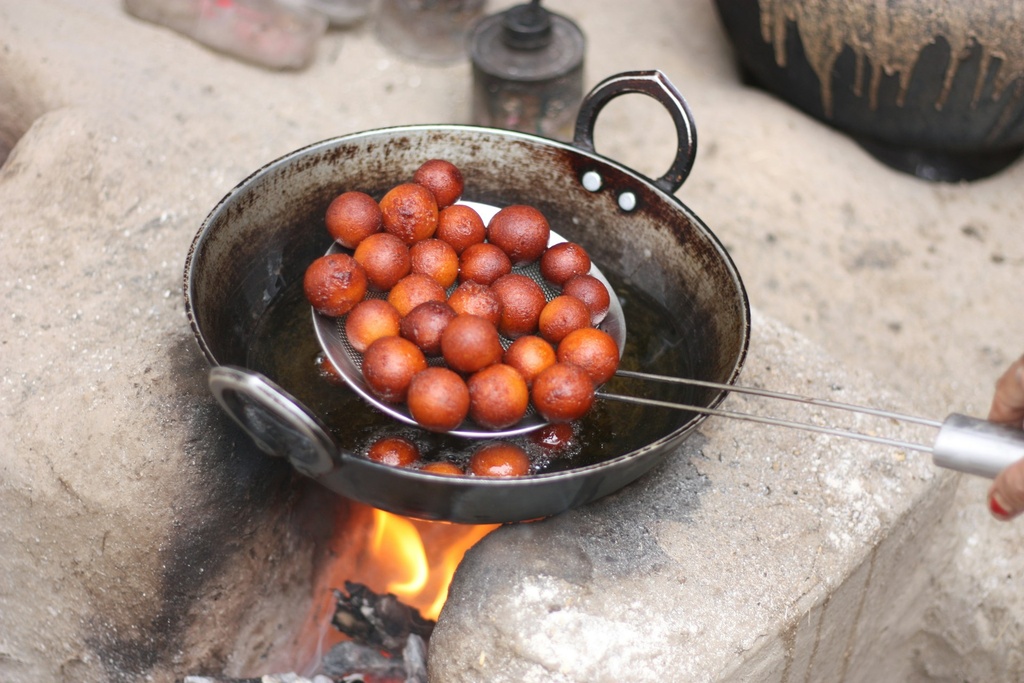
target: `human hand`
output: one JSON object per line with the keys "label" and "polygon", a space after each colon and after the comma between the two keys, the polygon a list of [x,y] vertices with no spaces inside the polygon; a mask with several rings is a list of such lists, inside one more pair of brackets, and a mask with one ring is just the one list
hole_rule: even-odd
{"label": "human hand", "polygon": [[[1024,428],[1024,355],[1007,369],[996,383],[995,392],[988,418],[991,422],[1003,424],[1018,428]],[[1024,512],[1024,458],[1007,468],[996,477],[989,490],[988,499],[990,511],[999,520],[1009,520]]]}

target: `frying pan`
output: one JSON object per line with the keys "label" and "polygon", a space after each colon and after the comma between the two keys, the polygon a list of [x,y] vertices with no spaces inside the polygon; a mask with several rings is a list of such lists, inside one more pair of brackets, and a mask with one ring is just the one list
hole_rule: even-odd
{"label": "frying pan", "polygon": [[[625,369],[656,371],[705,381],[715,386],[670,386],[659,397],[703,408],[715,408],[740,371],[748,347],[750,318],[747,294],[731,258],[711,230],[674,195],[690,172],[696,153],[696,128],[686,101],[660,71],[617,74],[597,85],[582,102],[572,144],[523,133],[464,125],[416,125],[373,130],[326,140],[285,155],[251,174],[215,205],[195,236],[185,267],[185,309],[199,346],[211,365],[208,384],[222,406],[264,452],[287,458],[296,469],[341,495],[406,516],[466,523],[510,522],[553,515],[612,493],[643,475],[674,450],[706,417],[703,413],[626,405],[597,405],[579,426],[580,451],[539,473],[514,479],[445,476],[374,463],[359,450],[388,424],[371,407],[308,374],[316,348],[307,305],[300,301],[301,316],[287,316],[287,301],[300,299],[304,269],[331,244],[322,218],[332,198],[354,188],[379,198],[390,188],[407,181],[424,160],[443,157],[459,167],[466,179],[464,199],[493,205],[530,204],[538,208],[561,235],[584,246],[611,281],[624,305],[630,336],[621,362]],[[609,101],[628,92],[654,97],[667,110],[676,127],[676,155],[667,172],[654,180],[595,152],[593,133],[598,114]]]}

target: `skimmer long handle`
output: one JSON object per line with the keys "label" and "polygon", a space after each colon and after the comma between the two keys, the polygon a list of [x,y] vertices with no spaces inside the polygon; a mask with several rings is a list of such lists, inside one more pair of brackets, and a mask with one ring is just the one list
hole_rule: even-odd
{"label": "skimmer long handle", "polygon": [[600,392],[599,396],[607,399],[656,406],[809,431],[931,453],[934,465],[978,476],[993,478],[1008,466],[1024,457],[1024,431],[955,413],[950,415],[943,422],[873,408],[743,386],[621,370],[616,374],[632,378],[704,387],[780,400],[794,401],[829,408],[871,415],[938,428],[938,433],[932,445],[902,441],[825,426],[727,410]]}

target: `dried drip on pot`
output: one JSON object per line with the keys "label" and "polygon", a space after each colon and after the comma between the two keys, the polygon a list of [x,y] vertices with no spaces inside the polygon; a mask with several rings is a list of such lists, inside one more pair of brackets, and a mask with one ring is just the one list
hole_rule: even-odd
{"label": "dried drip on pot", "polygon": [[902,106],[922,50],[941,36],[950,44],[950,56],[942,87],[933,105],[940,110],[948,98],[963,55],[976,43],[983,50],[982,67],[977,74],[972,105],[978,105],[985,82],[993,78],[992,100],[1000,100],[1006,89],[1024,73],[1024,23],[1010,19],[1020,15],[1020,3],[1001,0],[917,0],[892,7],[873,2],[834,2],[830,0],[759,0],[762,38],[774,47],[775,61],[781,67],[786,66],[786,43],[788,24],[795,24],[808,61],[821,82],[821,98],[826,117],[831,117],[833,112],[832,72],[837,59],[845,49],[851,49],[856,56],[858,68],[854,92],[859,96],[865,91],[865,61],[870,60],[871,69],[866,86],[871,107],[876,108],[883,75],[899,75],[900,88],[897,103]]}

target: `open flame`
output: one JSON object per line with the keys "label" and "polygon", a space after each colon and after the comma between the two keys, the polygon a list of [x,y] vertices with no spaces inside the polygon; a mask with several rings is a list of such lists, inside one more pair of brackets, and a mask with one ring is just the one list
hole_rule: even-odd
{"label": "open flame", "polygon": [[334,611],[333,589],[343,589],[346,581],[363,584],[377,594],[392,593],[403,603],[418,610],[424,618],[436,621],[447,598],[449,585],[465,553],[482,538],[499,525],[469,525],[427,521],[404,517],[354,502],[341,507],[341,516],[337,519],[330,549],[331,561],[319,571],[315,588],[313,611],[299,639],[299,660],[310,662],[306,670],[315,670],[324,652],[346,637],[329,625]]}
{"label": "open flame", "polygon": [[372,509],[372,536],[368,551],[376,566],[375,574],[385,579],[383,587],[379,589],[369,580],[349,579],[360,581],[378,592],[393,593],[404,603],[419,610],[424,618],[436,620],[447,597],[449,584],[465,552],[498,525],[463,525],[440,522],[430,522],[402,517],[377,509]]}

